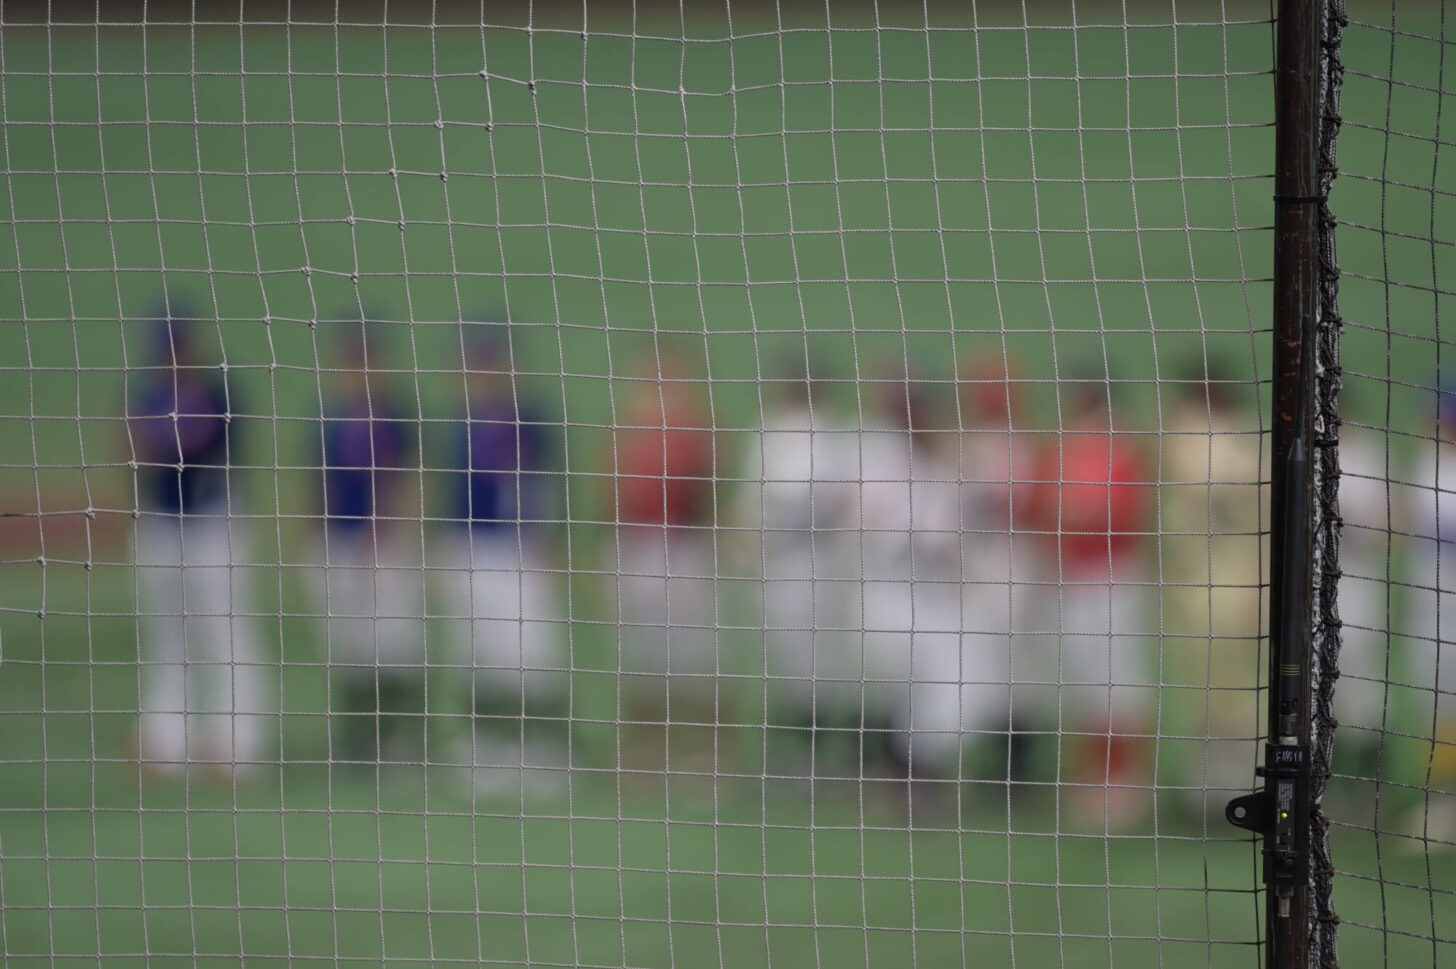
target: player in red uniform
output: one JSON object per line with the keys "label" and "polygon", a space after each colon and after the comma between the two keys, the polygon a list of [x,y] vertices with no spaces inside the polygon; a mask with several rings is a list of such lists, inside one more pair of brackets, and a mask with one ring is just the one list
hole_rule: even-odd
{"label": "player in red uniform", "polygon": [[[691,381],[681,361],[664,354],[655,368],[634,380],[624,406],[619,407],[614,441],[613,496],[619,538],[609,570],[617,574],[621,669],[627,678],[621,686],[635,721],[662,721],[665,711],[677,722],[699,704],[690,697],[712,698],[717,667],[714,628],[713,538],[715,454],[709,418],[697,381]],[[687,689],[673,688],[672,703],[681,695],[686,703],[668,712],[663,707],[669,680]]]}
{"label": "player in red uniform", "polygon": [[1148,640],[1142,635],[1145,613],[1141,562],[1152,498],[1151,475],[1133,439],[1116,431],[1104,383],[1093,381],[1069,382],[1062,412],[1063,428],[1040,456],[1029,511],[1031,527],[1039,534],[1050,579],[1055,582],[1060,660],[1061,731],[1080,733],[1079,750],[1063,752],[1062,763],[1074,765],[1071,775],[1084,817],[1104,817],[1107,824],[1123,827],[1144,811],[1140,736],[1145,735],[1147,708],[1153,697]]}

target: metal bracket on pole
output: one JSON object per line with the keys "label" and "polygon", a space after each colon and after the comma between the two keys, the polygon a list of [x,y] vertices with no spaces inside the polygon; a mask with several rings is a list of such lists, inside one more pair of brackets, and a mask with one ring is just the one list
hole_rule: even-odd
{"label": "metal bracket on pole", "polygon": [[1274,895],[1281,918],[1289,918],[1288,900],[1295,888],[1306,884],[1309,867],[1309,799],[1310,759],[1308,745],[1266,744],[1265,764],[1255,769],[1258,775],[1266,778],[1266,786],[1255,792],[1229,801],[1224,812],[1230,824],[1263,836],[1264,881]]}

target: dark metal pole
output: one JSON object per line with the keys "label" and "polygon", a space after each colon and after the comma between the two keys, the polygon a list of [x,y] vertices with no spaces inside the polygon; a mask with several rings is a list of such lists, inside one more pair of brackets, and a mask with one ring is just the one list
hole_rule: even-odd
{"label": "dark metal pole", "polygon": [[1266,903],[1265,931],[1268,969],[1307,969],[1310,940],[1309,914],[1311,689],[1313,626],[1313,478],[1312,441],[1315,378],[1314,345],[1319,291],[1318,236],[1319,197],[1318,146],[1321,119],[1320,58],[1324,0],[1280,0],[1278,8],[1275,86],[1275,232],[1270,614],[1269,720],[1264,762],[1257,772],[1266,779],[1264,789],[1229,802],[1226,815],[1232,823],[1261,835]]}
{"label": "dark metal pole", "polygon": [[1310,875],[1313,811],[1311,805],[1311,732],[1315,586],[1313,571],[1316,379],[1315,344],[1321,282],[1319,220],[1323,206],[1319,150],[1325,97],[1335,93],[1323,90],[1322,42],[1328,0],[1279,0],[1275,74],[1275,112],[1273,380],[1269,700],[1268,740],[1259,774],[1265,778],[1264,789],[1229,802],[1226,816],[1234,824],[1261,835],[1266,903],[1266,955],[1269,969],[1308,969],[1312,943]]}
{"label": "dark metal pole", "polygon": [[1313,346],[1318,294],[1318,140],[1320,128],[1320,48],[1322,0],[1280,0],[1278,7],[1275,83],[1275,227],[1271,549],[1269,742],[1263,767],[1266,778],[1265,880],[1268,891],[1266,921],[1269,969],[1307,969],[1308,913],[1310,691],[1313,588],[1312,561],[1312,442],[1314,375]]}

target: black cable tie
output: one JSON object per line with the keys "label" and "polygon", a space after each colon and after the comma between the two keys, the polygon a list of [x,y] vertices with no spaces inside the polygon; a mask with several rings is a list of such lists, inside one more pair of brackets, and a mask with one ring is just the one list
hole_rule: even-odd
{"label": "black cable tie", "polygon": [[1274,194],[1272,197],[1276,203],[1299,204],[1322,204],[1328,201],[1328,194],[1312,195],[1286,195]]}

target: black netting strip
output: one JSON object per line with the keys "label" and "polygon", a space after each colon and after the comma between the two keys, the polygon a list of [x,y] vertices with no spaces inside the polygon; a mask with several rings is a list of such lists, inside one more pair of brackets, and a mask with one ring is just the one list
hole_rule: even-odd
{"label": "black netting strip", "polygon": [[1322,798],[1330,773],[1337,721],[1334,714],[1335,686],[1338,679],[1341,632],[1337,593],[1340,576],[1339,442],[1340,338],[1342,323],[1338,305],[1339,268],[1336,256],[1335,219],[1326,200],[1337,171],[1336,148],[1341,121],[1339,106],[1343,70],[1340,45],[1346,18],[1344,0],[1328,0],[1322,17],[1321,106],[1318,152],[1320,209],[1319,222],[1319,293],[1315,351],[1316,366],[1314,431],[1315,449],[1314,595],[1315,623],[1312,657],[1313,703],[1311,734],[1312,768],[1311,884],[1309,965],[1329,969],[1338,965],[1337,934],[1338,922],[1333,895],[1334,866],[1330,848],[1329,821],[1322,808]]}

